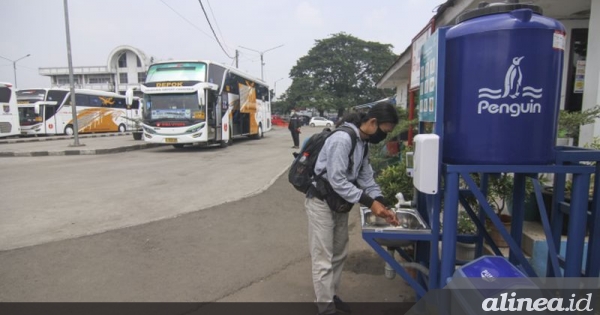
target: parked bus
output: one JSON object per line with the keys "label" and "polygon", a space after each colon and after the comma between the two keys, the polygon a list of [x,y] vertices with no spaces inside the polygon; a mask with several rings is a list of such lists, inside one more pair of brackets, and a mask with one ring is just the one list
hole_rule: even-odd
{"label": "parked bus", "polygon": [[[74,134],[70,89],[45,88],[43,89],[34,89],[20,90],[16,92],[19,111],[21,131],[22,135],[50,135],[63,134],[70,135]],[[141,116],[141,112],[137,98],[132,101],[132,106],[128,107],[125,102],[125,96],[114,93],[95,90],[75,89],[75,98],[79,133],[106,132],[124,132],[134,128],[134,119]]]}
{"label": "parked bus", "polygon": [[17,100],[15,91],[11,83],[0,82],[0,106],[2,109],[0,116],[0,137],[6,137],[20,135],[19,113],[17,106]]}
{"label": "parked bus", "polygon": [[[262,138],[264,132],[271,130],[271,110],[269,89],[266,83],[234,68],[209,61],[167,61],[153,64],[149,67],[145,83],[140,87],[143,94],[143,138],[146,142],[168,144],[179,148],[189,144],[219,144],[224,147],[230,144],[233,138],[239,136],[248,136],[258,139]],[[129,102],[134,92],[130,88],[127,93]]]}

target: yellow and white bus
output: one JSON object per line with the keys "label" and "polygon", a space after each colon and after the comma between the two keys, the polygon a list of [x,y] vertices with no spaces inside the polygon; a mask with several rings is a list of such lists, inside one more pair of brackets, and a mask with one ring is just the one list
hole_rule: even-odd
{"label": "yellow and white bus", "polygon": [[4,137],[15,136],[20,135],[19,113],[17,107],[16,93],[11,83],[0,82],[0,110],[1,108],[0,117],[0,137]]}
{"label": "yellow and white bus", "polygon": [[[50,135],[63,134],[70,135],[74,134],[70,89],[45,88],[43,89],[34,89],[20,90],[16,92],[20,118],[21,134],[26,135]],[[134,119],[142,116],[138,100],[134,99],[131,106],[126,106],[125,96],[114,93],[95,90],[75,89],[75,99],[77,114],[77,121],[80,133],[111,132],[124,132],[134,128]]]}
{"label": "yellow and white bus", "polygon": [[[159,62],[151,65],[148,70],[146,81],[141,87],[143,94],[143,141],[154,143],[170,144],[178,148],[196,143],[203,144],[218,144],[224,147],[230,144],[233,138],[239,136],[248,136],[258,139],[262,138],[264,133],[271,130],[271,109],[269,88],[266,83],[234,68],[209,61],[185,61]],[[128,102],[133,97],[133,90],[127,90]]]}

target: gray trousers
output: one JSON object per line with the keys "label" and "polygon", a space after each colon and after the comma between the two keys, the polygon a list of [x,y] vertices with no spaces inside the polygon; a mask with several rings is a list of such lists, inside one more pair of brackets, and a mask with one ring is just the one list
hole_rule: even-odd
{"label": "gray trousers", "polygon": [[310,252],[312,260],[312,276],[318,309],[320,314],[326,314],[335,312],[335,307],[333,302],[333,298],[336,294],[340,285],[342,272],[348,253],[348,213],[336,213],[331,210],[325,202],[315,198],[306,198],[305,207],[308,218],[308,234]]}

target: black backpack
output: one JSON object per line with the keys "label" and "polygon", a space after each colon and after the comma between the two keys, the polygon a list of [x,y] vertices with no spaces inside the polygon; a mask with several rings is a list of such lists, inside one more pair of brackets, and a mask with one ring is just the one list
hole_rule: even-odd
{"label": "black backpack", "polygon": [[[352,147],[348,156],[349,160],[348,170],[352,170],[354,162],[352,157],[356,146],[357,136],[355,132],[351,127],[345,126],[341,126],[332,131],[330,128],[326,128],[321,132],[310,137],[306,142],[299,153],[293,153],[295,158],[288,173],[288,179],[295,189],[306,194],[311,186],[313,181],[314,180],[321,177],[325,172],[325,170],[319,174],[315,174],[314,171],[315,166],[319,153],[325,142],[325,140],[335,132],[340,131],[346,132],[350,135],[352,142]],[[368,149],[367,145],[363,158],[367,155]]]}

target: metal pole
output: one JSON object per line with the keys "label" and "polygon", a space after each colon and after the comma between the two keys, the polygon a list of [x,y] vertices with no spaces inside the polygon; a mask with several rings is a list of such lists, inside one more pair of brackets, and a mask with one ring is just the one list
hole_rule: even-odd
{"label": "metal pole", "polygon": [[18,59],[14,60],[9,59],[2,56],[0,56],[0,58],[7,60],[13,63],[14,79],[15,90],[17,87],[17,82],[16,67],[16,63],[21,60],[30,56],[32,55],[30,54],[28,54]]}
{"label": "metal pole", "polygon": [[239,50],[236,49],[235,53],[236,53],[235,59],[236,67],[237,68],[239,68]]}
{"label": "metal pole", "polygon": [[263,71],[264,66],[263,57],[263,53],[260,54],[261,60],[261,80],[265,81],[264,80]]}
{"label": "metal pole", "polygon": [[259,53],[261,58],[261,80],[265,81],[264,80],[263,69],[264,65],[264,61],[263,54],[267,52],[281,47],[284,46],[283,44],[266,50],[264,51],[259,51],[245,47],[241,46],[238,47],[245,49]]}
{"label": "metal pole", "polygon": [[68,8],[68,0],[63,0],[65,20],[66,36],[67,43],[68,63],[69,69],[70,91],[71,102],[72,110],[73,123],[74,139],[74,143],[70,146],[83,146],[79,143],[78,130],[78,126],[76,106],[75,102],[76,98],[75,95],[74,80],[73,71],[71,50],[70,35],[69,27]]}
{"label": "metal pole", "polygon": [[16,67],[16,61],[13,61],[14,77],[15,89],[17,89],[18,88],[17,83]]}

